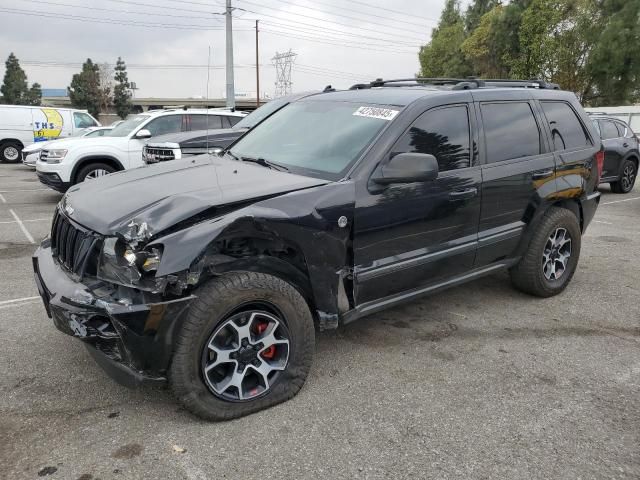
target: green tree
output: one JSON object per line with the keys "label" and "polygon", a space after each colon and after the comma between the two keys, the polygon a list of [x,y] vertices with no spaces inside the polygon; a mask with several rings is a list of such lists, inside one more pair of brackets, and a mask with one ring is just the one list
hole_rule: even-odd
{"label": "green tree", "polygon": [[461,47],[466,38],[464,20],[460,12],[458,0],[447,0],[438,25],[432,32],[432,37],[429,43],[421,47],[419,54],[421,69],[420,76],[427,77],[453,77],[464,78],[472,73],[471,67],[463,53]]}
{"label": "green tree", "polygon": [[26,105],[37,106],[41,105],[42,94],[41,85],[37,83],[33,83],[26,96]]}
{"label": "green tree", "polygon": [[601,33],[590,54],[586,68],[589,78],[589,88],[584,93],[585,100],[595,106],[602,105],[622,105],[638,101],[640,85],[640,50],[638,46],[640,42],[640,0],[603,0],[602,5],[602,15],[607,21],[602,29]]}
{"label": "green tree", "polygon": [[4,103],[18,105],[24,103],[28,93],[27,77],[24,71],[20,66],[18,58],[12,53],[11,53],[5,63],[5,74],[3,83],[0,89],[0,93],[2,93]]}
{"label": "green tree", "polygon": [[118,115],[121,119],[125,119],[132,109],[130,84],[128,78],[125,62],[119,57],[115,69],[115,77],[114,77],[116,84],[114,88],[114,104]]}
{"label": "green tree", "polygon": [[473,32],[480,25],[482,17],[501,4],[500,0],[473,0],[471,4],[468,6],[465,17],[465,26],[468,33]]}
{"label": "green tree", "polygon": [[99,69],[98,65],[94,64],[91,59],[87,59],[83,65],[80,73],[73,75],[71,84],[68,88],[69,95],[72,105],[77,108],[87,109],[93,116],[97,116],[100,112],[100,86]]}
{"label": "green tree", "polygon": [[504,13],[504,6],[498,5],[491,10],[483,15],[478,25],[464,42],[461,47],[464,54],[467,59],[471,64],[475,76],[486,78],[508,78],[510,69],[502,60],[501,44],[497,41],[496,26],[501,20]]}

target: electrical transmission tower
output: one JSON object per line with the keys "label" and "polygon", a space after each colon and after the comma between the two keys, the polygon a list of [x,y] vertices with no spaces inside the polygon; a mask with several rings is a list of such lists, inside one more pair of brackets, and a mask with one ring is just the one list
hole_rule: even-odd
{"label": "electrical transmission tower", "polygon": [[297,55],[290,48],[288,52],[280,53],[276,52],[275,56],[271,59],[275,66],[276,70],[275,95],[276,98],[290,94],[292,90],[292,85],[291,76],[293,64]]}

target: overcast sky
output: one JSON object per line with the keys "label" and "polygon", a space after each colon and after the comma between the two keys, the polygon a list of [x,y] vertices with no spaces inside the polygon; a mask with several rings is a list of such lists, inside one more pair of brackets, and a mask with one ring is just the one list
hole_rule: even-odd
{"label": "overcast sky", "polygon": [[[11,51],[19,57],[30,83],[37,81],[45,88],[66,88],[82,62],[89,57],[95,62],[114,63],[119,55],[129,64],[129,78],[138,85],[137,97],[197,97],[206,95],[208,48],[212,48],[209,95],[213,98],[221,98],[225,89],[224,65],[225,59],[223,0],[0,0],[0,16],[3,20],[0,30],[0,75],[4,76],[4,61]],[[417,51],[428,40],[445,0],[234,0],[234,43],[236,92],[255,92],[255,19],[260,20],[261,93],[274,94],[275,70],[271,60],[275,53],[291,50],[297,54],[292,73],[293,91],[323,88],[327,84],[343,87],[378,77],[389,78],[412,77],[419,69]]]}

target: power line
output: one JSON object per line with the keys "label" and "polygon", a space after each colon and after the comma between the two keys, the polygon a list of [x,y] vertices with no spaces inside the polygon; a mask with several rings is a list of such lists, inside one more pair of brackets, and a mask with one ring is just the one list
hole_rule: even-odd
{"label": "power line", "polygon": [[[151,70],[156,69],[177,70],[200,69],[204,69],[208,68],[215,69],[224,69],[226,65],[213,65],[209,66],[205,64],[143,64],[127,63],[127,69]],[[28,61],[20,60],[21,65],[46,68],[81,68],[84,62],[67,62],[45,61]],[[255,68],[255,65],[243,64],[234,64],[234,68]],[[106,64],[112,67],[116,65],[106,62],[99,62],[99,64]],[[266,64],[260,66],[271,66]]]}
{"label": "power line", "polygon": [[[104,0],[110,2],[132,5],[137,6],[142,6],[152,8],[167,10],[177,10],[187,12],[206,14],[224,15],[224,12],[214,12],[199,10],[189,9],[182,7],[175,7],[163,5],[159,5],[127,0]],[[221,8],[225,8],[222,5]]]}
{"label": "power line", "polygon": [[[370,45],[383,48],[391,48],[390,52],[398,49],[394,48],[395,44],[389,44],[388,42],[378,43],[381,39],[378,37],[372,37],[360,34],[346,33],[333,33],[330,35],[324,35],[323,33],[328,30],[320,27],[300,27],[289,24],[284,24],[276,22],[266,21],[262,21],[264,25],[273,26],[277,28],[283,28],[288,29],[305,34],[318,34],[319,37],[342,42],[347,41],[353,41],[353,37],[359,40],[366,39],[371,40]],[[413,47],[416,45],[407,43],[408,44],[398,44],[397,47]],[[340,38],[341,35],[348,37],[346,38]],[[331,32],[333,30],[327,29]]]}
{"label": "power line", "polygon": [[[370,3],[359,0],[349,0],[347,1],[365,6],[368,8],[372,8],[402,15],[407,16],[413,18],[421,18],[426,20],[439,21],[433,18],[427,17],[422,17],[397,10],[387,8],[375,5],[370,4]],[[341,0],[344,1],[346,0]]]}
{"label": "power line", "polygon": [[[378,15],[360,10],[347,8],[342,5],[337,5],[316,0],[314,0],[314,3],[327,6],[332,8],[356,13],[362,15],[378,18],[388,21],[403,23],[416,26],[423,27],[425,26],[424,23],[411,22],[404,20],[389,18],[390,16]],[[414,16],[412,15],[407,15],[414,19],[421,19],[427,22],[437,23],[439,21],[436,19],[432,19]],[[278,0],[284,3],[288,3],[292,5],[301,6],[297,4],[283,0]],[[309,6],[304,8],[310,8]],[[327,12],[333,14],[332,12]]]}
{"label": "power line", "polygon": [[[132,26],[150,28],[166,28],[175,29],[208,31],[223,30],[223,27],[209,27],[202,25],[180,24],[169,24],[150,22],[142,22],[130,20],[121,20],[81,16],[65,14],[60,14],[49,12],[38,12],[30,10],[22,10],[16,9],[0,8],[0,11],[10,14],[34,16],[37,17],[54,18],[75,21],[109,24],[127,26]],[[250,31],[247,29],[244,31]]]}
{"label": "power line", "polygon": [[404,54],[417,55],[417,46],[416,51],[412,52],[408,51],[392,50],[383,50],[360,45],[340,43],[338,42],[325,40],[319,37],[312,37],[300,35],[295,35],[276,30],[270,30],[262,29],[261,31],[268,34],[306,40],[318,43],[342,47],[343,48],[348,48],[360,50],[367,50],[379,52],[390,53]]}
{"label": "power line", "polygon": [[[302,17],[310,19],[316,22],[323,22],[336,25],[349,27],[349,28],[372,32],[380,35],[382,34],[394,37],[392,41],[397,41],[396,38],[404,38],[412,41],[416,43],[420,43],[425,41],[425,38],[418,39],[414,37],[398,34],[397,32],[393,33],[389,32],[381,32],[380,29],[373,29],[355,26],[351,23],[343,23],[335,21],[322,19],[315,17],[298,13],[294,15],[297,17]],[[238,0],[244,3],[256,6],[260,8],[268,8],[256,3],[249,0]],[[247,9],[236,7],[241,10],[245,10],[258,15],[270,16],[267,14],[257,12]]]}
{"label": "power line", "polygon": [[[116,10],[112,9],[81,5],[77,5],[39,0],[22,0],[24,1],[40,5],[42,4],[65,7],[78,8],[99,11],[105,11],[113,13],[118,13],[138,15],[145,15],[179,18],[198,19],[203,20],[203,16],[187,15],[178,15],[166,13],[137,12],[129,10]],[[210,15],[220,15],[218,12],[211,12]],[[219,22],[222,19],[213,18],[211,19]],[[122,2],[130,4],[136,2]],[[50,12],[54,14],[58,12]]]}
{"label": "power line", "polygon": [[[368,24],[381,26],[387,28],[398,28],[389,25],[388,23],[383,23],[371,21],[366,19],[361,15],[358,17],[330,12],[324,10],[295,3],[285,0],[276,0],[284,4],[292,5],[297,7],[319,12],[325,14],[329,14],[335,17],[339,17],[364,23]],[[413,30],[406,29],[403,29],[404,32],[415,33],[422,36],[425,32],[420,32]],[[395,20],[386,18],[387,22]],[[399,20],[398,22],[403,23],[410,23]],[[418,24],[417,24],[419,26],[423,26]]]}

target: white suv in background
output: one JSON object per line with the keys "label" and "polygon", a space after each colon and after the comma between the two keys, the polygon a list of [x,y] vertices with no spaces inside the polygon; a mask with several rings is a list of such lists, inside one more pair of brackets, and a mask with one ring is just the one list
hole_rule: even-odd
{"label": "white suv in background", "polygon": [[175,109],[151,111],[132,116],[117,126],[105,136],[96,138],[80,138],[59,140],[42,150],[36,165],[37,175],[42,183],[57,191],[64,192],[71,186],[88,179],[93,179],[116,171],[144,166],[141,154],[145,141],[156,136],[184,131],[201,130],[219,125],[229,127],[244,117],[246,113],[222,109]]}

